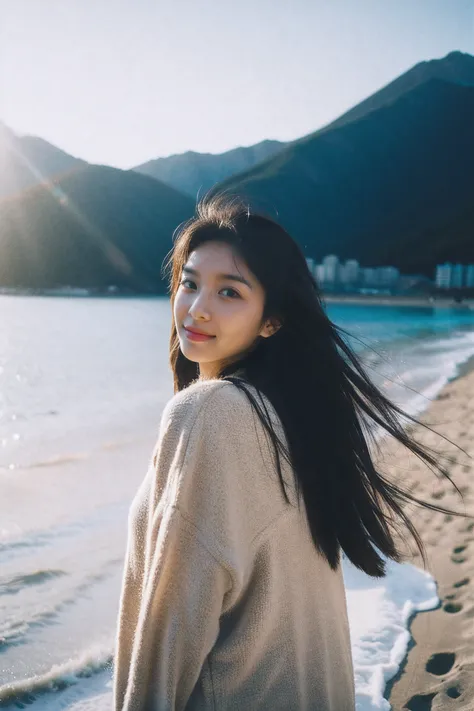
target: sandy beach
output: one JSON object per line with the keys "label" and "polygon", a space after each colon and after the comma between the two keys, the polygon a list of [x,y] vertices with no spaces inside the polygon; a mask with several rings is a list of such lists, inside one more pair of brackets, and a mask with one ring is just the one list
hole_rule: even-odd
{"label": "sandy beach", "polygon": [[[474,519],[454,517],[423,508],[410,506],[411,517],[426,547],[428,563],[427,568],[437,581],[440,606],[434,610],[418,614],[413,618],[410,629],[413,638],[407,658],[396,677],[388,684],[385,695],[389,700],[394,711],[405,709],[416,711],[455,709],[462,711],[474,711]],[[384,442],[381,457],[383,470],[421,499],[474,516],[474,364],[473,359],[463,367],[460,377],[448,383],[419,419],[464,449],[466,454],[420,425],[409,425],[417,438],[436,449],[444,457],[448,457],[447,467],[451,477],[463,494],[463,501],[449,481],[439,479],[417,458],[394,440]],[[421,558],[409,536],[404,549],[408,563],[423,567]]]}

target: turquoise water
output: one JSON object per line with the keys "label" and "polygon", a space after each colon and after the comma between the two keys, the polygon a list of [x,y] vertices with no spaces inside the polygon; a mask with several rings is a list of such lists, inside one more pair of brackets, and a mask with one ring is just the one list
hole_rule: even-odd
{"label": "turquoise water", "polygon": [[361,306],[354,304],[331,304],[327,305],[326,312],[335,323],[352,332],[357,336],[382,343],[400,340],[407,345],[417,339],[445,337],[454,331],[468,331],[474,327],[474,311],[463,308],[449,308],[432,306],[426,307],[374,305]]}
{"label": "turquoise water", "polygon": [[474,351],[474,311],[462,308],[421,307],[374,305],[366,306],[329,304],[326,311],[333,322],[350,332],[351,336],[345,338],[362,359],[369,376],[389,394],[391,398],[411,414],[417,414],[425,408],[448,380],[456,376],[459,365],[468,359]]}

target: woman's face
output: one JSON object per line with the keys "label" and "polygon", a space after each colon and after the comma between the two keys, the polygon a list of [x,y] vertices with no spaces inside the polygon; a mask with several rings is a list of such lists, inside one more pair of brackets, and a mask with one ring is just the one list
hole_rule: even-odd
{"label": "woman's face", "polygon": [[[264,289],[250,272],[243,261],[236,256],[228,244],[213,241],[204,243],[191,253],[183,269],[180,279],[180,284],[175,297],[173,314],[182,352],[188,359],[199,364],[200,378],[214,378],[222,366],[239,359],[252,345],[259,335],[267,337],[275,331],[270,324],[261,326],[264,303]],[[194,328],[214,337],[196,342],[186,331],[185,327]]]}

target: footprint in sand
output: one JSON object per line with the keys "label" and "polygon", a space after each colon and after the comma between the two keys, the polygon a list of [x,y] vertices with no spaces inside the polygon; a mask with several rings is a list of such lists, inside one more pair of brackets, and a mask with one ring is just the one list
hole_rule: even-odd
{"label": "footprint in sand", "polygon": [[451,670],[455,662],[456,657],[455,653],[448,652],[446,653],[438,653],[431,656],[426,664],[426,671],[437,676],[445,675]]}
{"label": "footprint in sand", "polygon": [[453,584],[454,589],[455,588],[459,588],[469,584],[470,580],[468,577],[466,577],[456,583]]}
{"label": "footprint in sand", "polygon": [[448,603],[444,605],[443,609],[447,612],[453,614],[460,612],[463,608],[462,603],[449,602]]}
{"label": "footprint in sand", "polygon": [[432,707],[432,702],[437,694],[437,692],[429,694],[423,695],[416,695],[411,698],[403,708],[409,709],[411,711],[431,711]]}
{"label": "footprint in sand", "polygon": [[467,545],[462,545],[453,549],[453,554],[451,557],[451,561],[455,563],[464,563],[467,559],[467,558],[461,555],[466,549]]}
{"label": "footprint in sand", "polygon": [[456,686],[449,687],[446,691],[447,696],[451,698],[456,699],[461,695],[462,691],[460,686],[458,685],[454,685]]}

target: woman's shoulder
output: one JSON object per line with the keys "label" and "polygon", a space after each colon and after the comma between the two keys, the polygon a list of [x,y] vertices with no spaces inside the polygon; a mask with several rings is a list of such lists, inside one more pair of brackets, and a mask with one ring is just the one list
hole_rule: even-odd
{"label": "woman's shoulder", "polygon": [[[221,379],[205,379],[193,381],[190,385],[174,394],[172,398],[168,401],[163,411],[162,420],[167,421],[181,422],[192,421],[199,415],[210,413],[212,417],[218,417],[220,413],[234,413],[234,416],[241,416],[249,413],[250,403],[244,392],[230,381]],[[245,387],[253,387],[246,383]]]}

